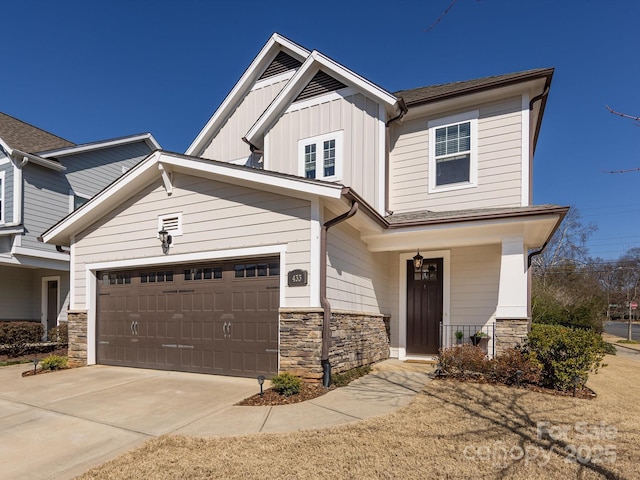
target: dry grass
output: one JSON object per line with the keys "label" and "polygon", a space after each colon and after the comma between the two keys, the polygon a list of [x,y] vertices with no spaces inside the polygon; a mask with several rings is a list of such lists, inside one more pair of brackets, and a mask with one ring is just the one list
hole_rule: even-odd
{"label": "dry grass", "polygon": [[[608,356],[605,361],[610,365],[591,378],[588,385],[599,395],[595,400],[582,400],[490,385],[441,381],[431,382],[409,407],[394,414],[332,429],[286,434],[264,434],[233,438],[203,439],[180,437],[162,437],[86,473],[81,479],[281,478],[404,478],[408,479],[481,478],[547,479],[560,478],[632,478],[640,461],[638,450],[640,426],[640,363],[630,359]],[[565,439],[537,439],[536,422],[547,422],[554,427],[569,426]],[[583,438],[576,429],[576,422],[586,422],[583,426],[609,428],[604,432],[595,432],[594,438]],[[570,462],[572,448],[583,458],[592,453],[602,462]],[[607,455],[600,447],[609,447]]]}

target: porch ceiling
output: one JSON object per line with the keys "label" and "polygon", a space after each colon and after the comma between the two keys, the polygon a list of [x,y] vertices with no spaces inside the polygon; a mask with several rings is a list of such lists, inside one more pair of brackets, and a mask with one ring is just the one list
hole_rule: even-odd
{"label": "porch ceiling", "polygon": [[560,213],[550,213],[545,215],[537,215],[533,217],[521,217],[461,222],[388,229],[376,234],[362,235],[361,239],[367,244],[369,250],[374,252],[411,250],[415,249],[430,250],[501,243],[505,238],[522,237],[527,248],[539,248],[545,244],[562,218]]}

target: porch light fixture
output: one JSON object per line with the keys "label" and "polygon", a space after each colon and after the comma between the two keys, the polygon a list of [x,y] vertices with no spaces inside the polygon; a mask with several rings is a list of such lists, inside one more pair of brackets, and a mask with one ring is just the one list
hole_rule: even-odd
{"label": "porch light fixture", "polygon": [[423,258],[420,254],[418,250],[416,255],[413,258],[413,262],[414,268],[416,271],[420,271],[422,267],[423,263]]}
{"label": "porch light fixture", "polygon": [[162,248],[165,250],[168,249],[172,242],[172,236],[164,229],[163,229],[158,232],[159,238],[162,244]]}

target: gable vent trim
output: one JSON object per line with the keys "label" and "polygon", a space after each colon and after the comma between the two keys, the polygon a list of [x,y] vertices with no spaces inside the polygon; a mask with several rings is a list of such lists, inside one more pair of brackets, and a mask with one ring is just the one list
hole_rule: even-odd
{"label": "gable vent trim", "polygon": [[166,214],[158,216],[158,231],[165,230],[172,236],[180,236],[183,234],[182,229],[182,213],[174,213],[170,214]]}

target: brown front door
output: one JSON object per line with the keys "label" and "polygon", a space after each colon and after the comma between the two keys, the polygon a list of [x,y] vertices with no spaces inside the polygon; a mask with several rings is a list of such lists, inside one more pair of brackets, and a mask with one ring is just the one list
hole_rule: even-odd
{"label": "brown front door", "polygon": [[97,351],[98,363],[156,369],[253,377],[261,374],[269,377],[277,372],[278,348],[279,265],[277,258],[247,262],[191,265],[119,272],[100,272],[98,278],[98,308]]}
{"label": "brown front door", "polygon": [[442,319],[443,307],[443,261],[441,257],[434,259],[424,259],[421,271],[416,271],[411,260],[407,260],[407,336],[406,341],[408,354],[437,354],[440,344],[440,323]]}
{"label": "brown front door", "polygon": [[57,327],[58,303],[58,283],[57,279],[52,281],[47,281],[47,299],[46,303],[47,307],[47,334],[53,328]]}

